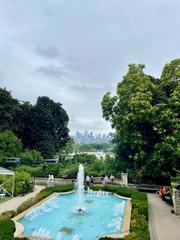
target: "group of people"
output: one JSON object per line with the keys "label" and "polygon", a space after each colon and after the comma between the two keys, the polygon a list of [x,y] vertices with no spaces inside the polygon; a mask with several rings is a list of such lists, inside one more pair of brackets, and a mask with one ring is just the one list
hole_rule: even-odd
{"label": "group of people", "polygon": [[102,176],[101,181],[102,184],[105,185],[109,182],[113,183],[115,178],[112,174],[109,176],[108,175]]}
{"label": "group of people", "polygon": [[53,186],[54,186],[54,175],[49,175],[47,185],[48,187]]}
{"label": "group of people", "polygon": [[[102,176],[101,178],[101,182],[104,186],[105,185],[109,182],[113,183],[115,179],[115,177],[111,174],[110,176],[106,175]],[[94,183],[94,178],[91,174],[91,176],[87,175],[85,179],[86,180],[86,184],[89,185]]]}

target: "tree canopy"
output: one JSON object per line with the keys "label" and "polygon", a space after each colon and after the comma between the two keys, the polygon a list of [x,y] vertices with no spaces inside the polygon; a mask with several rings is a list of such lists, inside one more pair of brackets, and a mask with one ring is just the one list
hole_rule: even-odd
{"label": "tree canopy", "polygon": [[164,66],[161,77],[158,79],[143,72],[144,65],[140,64],[131,64],[126,75],[124,76],[122,81],[118,83],[116,96],[112,96],[109,92],[103,97],[102,106],[103,115],[106,120],[111,122],[112,127],[116,129],[116,134],[114,140],[116,147],[117,160],[116,167],[120,170],[125,170],[129,169],[136,177],[140,181],[148,181],[163,182],[167,181],[172,173],[173,175],[173,167],[180,168],[178,157],[180,152],[179,139],[179,126],[180,88],[179,84],[180,76],[180,59],[176,59]]}
{"label": "tree canopy", "polygon": [[40,151],[43,157],[53,157],[55,153],[67,143],[69,139],[69,134],[68,123],[69,119],[67,113],[63,108],[61,103],[57,103],[47,97],[38,97],[37,101],[35,105],[33,105],[28,102],[21,102],[11,96],[11,93],[5,89],[0,88],[0,132],[5,130],[9,130],[13,131],[22,142],[24,148],[29,149],[34,149]]}

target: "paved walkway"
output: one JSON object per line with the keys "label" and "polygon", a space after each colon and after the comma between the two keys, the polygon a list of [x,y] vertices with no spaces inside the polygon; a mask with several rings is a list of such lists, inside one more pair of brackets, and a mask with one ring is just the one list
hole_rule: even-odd
{"label": "paved walkway", "polygon": [[176,216],[176,215],[171,213],[172,208],[165,202],[162,201],[157,194],[148,194],[149,215],[149,225],[151,240],[180,240],[180,216]]}
{"label": "paved walkway", "polygon": [[35,188],[34,192],[27,194],[24,196],[19,196],[12,198],[11,199],[6,201],[2,203],[0,203],[0,214],[5,211],[14,210],[16,210],[21,204],[22,203],[28,199],[33,197],[44,188],[44,186],[40,186],[36,185]]}

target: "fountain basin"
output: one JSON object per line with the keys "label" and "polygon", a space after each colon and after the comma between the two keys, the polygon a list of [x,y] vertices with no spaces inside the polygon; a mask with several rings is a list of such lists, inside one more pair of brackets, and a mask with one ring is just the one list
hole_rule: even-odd
{"label": "fountain basin", "polygon": [[[40,236],[36,237],[47,238],[62,240],[72,240],[74,236],[80,236],[82,240],[91,240],[107,235],[121,234],[124,217],[124,211],[128,200],[121,198],[117,197],[112,194],[104,195],[100,196],[100,194],[85,193],[85,201],[84,206],[86,210],[83,214],[74,214],[73,210],[78,197],[77,193],[73,193],[66,195],[59,195],[56,197],[55,204],[48,210],[44,208],[49,205],[48,203],[49,199],[39,206],[38,207],[38,213],[33,218],[23,217],[18,221],[24,225],[24,236],[28,237],[38,233],[38,235],[40,230]],[[70,233],[61,233],[61,229],[67,229],[71,229]]]}

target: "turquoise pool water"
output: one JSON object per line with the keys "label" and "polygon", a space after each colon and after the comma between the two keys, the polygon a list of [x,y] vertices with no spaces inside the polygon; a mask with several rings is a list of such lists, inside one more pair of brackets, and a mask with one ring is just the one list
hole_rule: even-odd
{"label": "turquoise pool water", "polygon": [[19,222],[23,224],[25,228],[24,235],[28,237],[29,236],[34,236],[45,237],[57,240],[94,240],[98,237],[103,236],[107,234],[114,233],[120,233],[123,219],[126,200],[117,197],[111,194],[107,196],[100,196],[93,194],[85,193],[85,213],[81,215],[75,213],[74,208],[76,207],[77,197],[76,193],[65,195],[60,195],[51,198],[42,204],[38,207],[31,210],[29,212],[26,216],[20,219]]}

